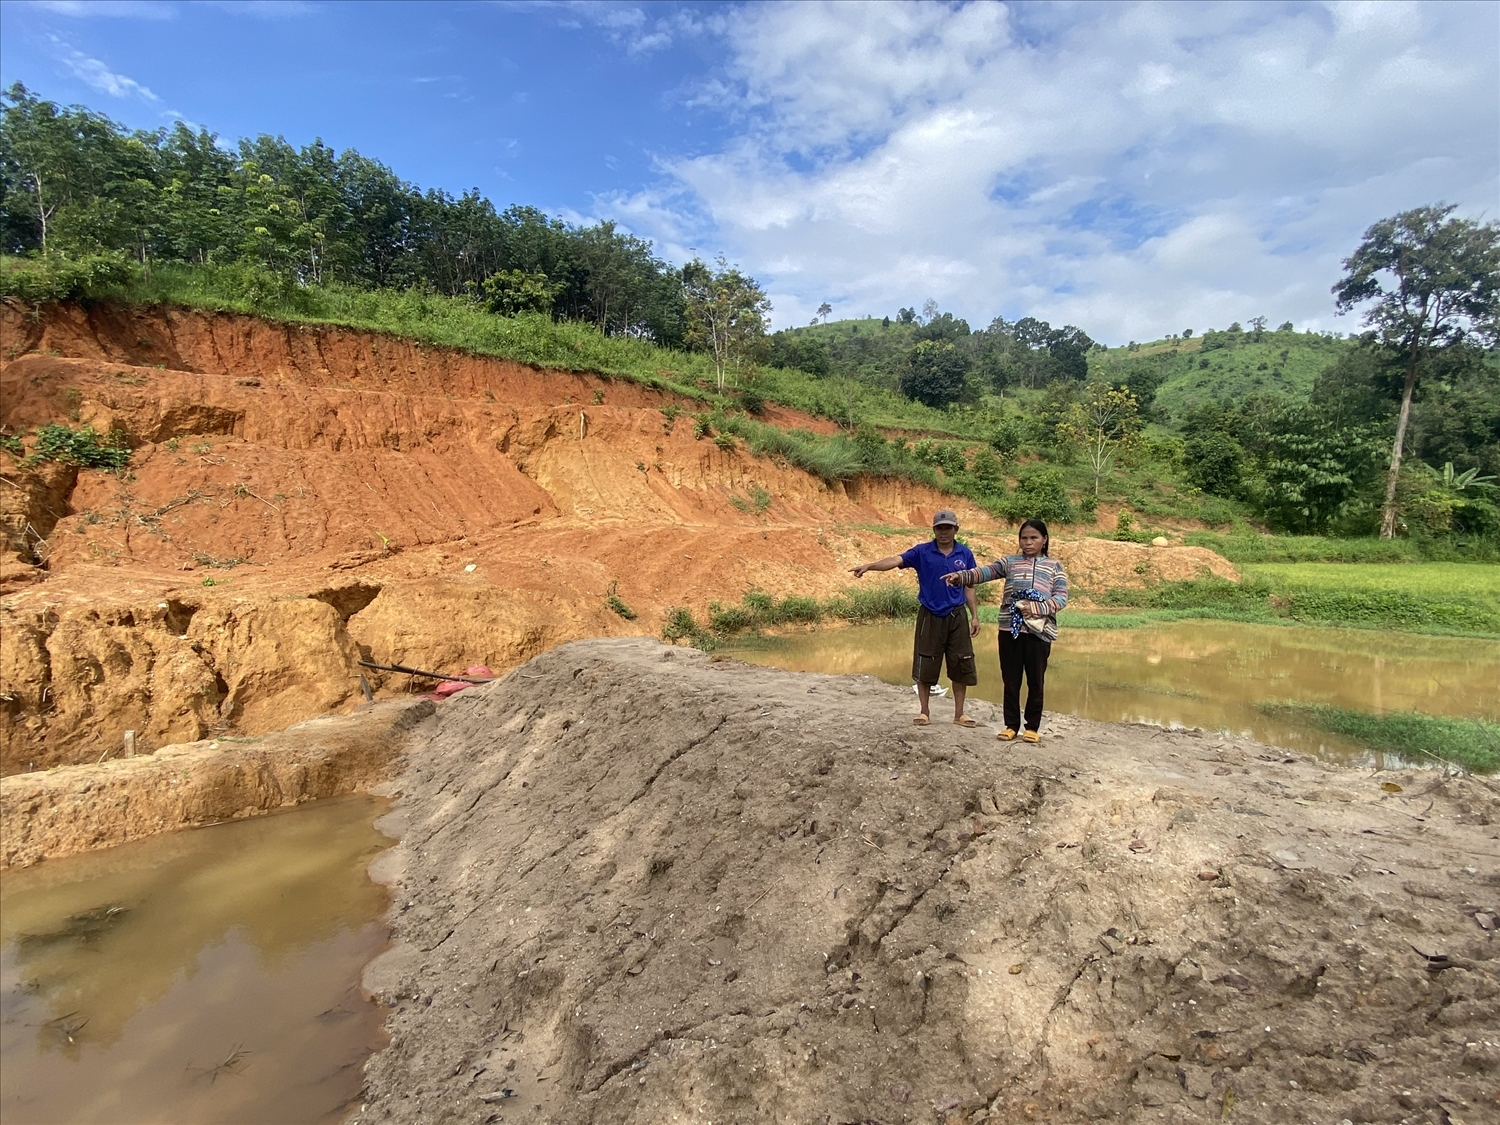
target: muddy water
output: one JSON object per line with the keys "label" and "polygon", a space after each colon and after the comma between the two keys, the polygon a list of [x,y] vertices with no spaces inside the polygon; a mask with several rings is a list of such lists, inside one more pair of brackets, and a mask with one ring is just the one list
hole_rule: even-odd
{"label": "muddy water", "polygon": [[[1185,621],[1138,629],[1104,630],[1065,629],[1053,650],[1047,678],[1047,709],[1107,721],[1132,721],[1227,730],[1270,743],[1346,762],[1371,757],[1364,748],[1346,739],[1312,729],[1294,716],[1263,712],[1258,705],[1271,700],[1318,704],[1382,713],[1417,710],[1428,714],[1495,719],[1500,711],[1500,642],[1390,634],[1372,631],[1264,626],[1212,621]],[[893,683],[910,682],[910,625],[881,625],[846,628],[785,637],[732,653],[743,660],[795,670],[871,674]],[[1001,690],[994,625],[986,625],[976,643],[980,683],[974,695],[999,703]],[[933,716],[942,717],[948,705],[945,699]]]}
{"label": "muddy water", "polygon": [[364,796],[329,800],[274,815],[168,835],[6,874],[0,881],[0,1115],[7,1123],[254,1122],[298,1123],[340,1120],[361,1090],[363,1062],[383,1044],[380,1009],[360,996],[360,969],[384,946],[386,893],[365,875],[369,860],[391,842],[371,827],[385,803]]}

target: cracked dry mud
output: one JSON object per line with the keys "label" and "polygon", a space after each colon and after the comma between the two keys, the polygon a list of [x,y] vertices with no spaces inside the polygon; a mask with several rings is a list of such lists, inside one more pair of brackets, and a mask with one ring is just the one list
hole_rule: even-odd
{"label": "cracked dry mud", "polygon": [[1056,718],[1041,748],[997,744],[991,708],[974,707],[985,728],[913,727],[911,693],[870,680],[782,673],[632,638],[571,643],[447,704],[410,746],[397,816],[405,836],[376,872],[391,883],[396,946],[367,970],[366,985],[392,1007],[389,1047],[370,1061],[359,1122],[964,1122],[979,1121],[1490,1122],[1500,1119],[1496,936],[1500,803],[1490,782],[1418,772],[1369,774],[1214,735]]}

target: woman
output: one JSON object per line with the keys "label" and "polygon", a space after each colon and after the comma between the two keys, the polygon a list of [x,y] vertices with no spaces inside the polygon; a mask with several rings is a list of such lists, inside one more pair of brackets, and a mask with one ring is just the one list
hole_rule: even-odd
{"label": "woman", "polygon": [[1044,681],[1051,645],[1058,635],[1056,614],[1068,604],[1068,581],[1061,564],[1047,556],[1050,538],[1045,522],[1029,518],[1019,529],[1020,555],[1008,555],[991,564],[945,576],[950,585],[972,586],[1003,577],[1005,581],[1002,599],[999,644],[1005,729],[996,736],[1003,741],[1014,740],[1022,726],[1020,695],[1023,673],[1028,685],[1022,738],[1029,743],[1040,743],[1039,729],[1043,709]]}

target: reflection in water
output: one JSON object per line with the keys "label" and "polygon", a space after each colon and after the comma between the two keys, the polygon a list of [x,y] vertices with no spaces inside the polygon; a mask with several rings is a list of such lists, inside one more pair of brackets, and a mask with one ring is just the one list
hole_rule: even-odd
{"label": "reflection in water", "polygon": [[308,1122],[338,1119],[361,1088],[363,1061],[381,1045],[380,1012],[357,988],[361,968],[384,946],[386,894],[364,874],[370,859],[390,842],[371,827],[384,803],[358,796],[321,802],[274,815],[168,835],[6,874],[0,881],[0,1115],[8,1122]]}
{"label": "reflection in water", "polygon": [[[1266,714],[1257,704],[1290,701],[1386,713],[1415,710],[1434,715],[1495,719],[1500,716],[1500,642],[1351,630],[1265,626],[1202,619],[1124,630],[1066,630],[1053,648],[1047,680],[1047,709],[1108,721],[1134,721],[1224,730],[1345,762],[1368,754],[1350,740],[1309,729],[1287,714]],[[734,652],[740,659],[800,671],[872,674],[893,683],[910,682],[910,625],[853,627],[785,637]],[[1001,691],[994,625],[986,625],[977,643],[980,685],[969,694],[998,703]]]}

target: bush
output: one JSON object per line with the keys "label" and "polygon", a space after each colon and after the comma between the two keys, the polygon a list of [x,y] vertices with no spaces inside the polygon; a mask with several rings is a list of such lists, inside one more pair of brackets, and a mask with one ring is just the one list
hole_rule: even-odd
{"label": "bush", "polygon": [[128,284],[140,274],[139,266],[122,253],[102,253],[71,259],[54,256],[43,258],[6,258],[0,261],[0,297],[14,297],[33,305],[54,301],[92,298],[111,288]]}
{"label": "bush", "polygon": [[1001,515],[1013,522],[1036,518],[1049,522],[1070,523],[1074,521],[1076,513],[1059,472],[1050,468],[1029,468],[1023,472],[1015,490],[1000,503]]}
{"label": "bush", "polygon": [[969,472],[981,490],[998,496],[1004,494],[1005,486],[1003,468],[1000,460],[990,448],[981,448],[975,456]]}
{"label": "bush", "polygon": [[709,639],[700,626],[691,610],[685,607],[669,607],[662,632],[663,638],[672,643],[687,639],[699,647],[704,647],[702,642]]}
{"label": "bush", "polygon": [[131,452],[117,431],[111,432],[107,438],[99,436],[89,425],[76,430],[61,424],[47,424],[37,430],[33,456],[39,460],[50,460],[83,467],[116,470],[122,469],[130,460]]}
{"label": "bush", "polygon": [[919,462],[940,468],[946,477],[954,477],[966,471],[967,465],[961,446],[953,443],[939,442],[925,439],[914,446],[913,455]]}
{"label": "bush", "polygon": [[1008,460],[1013,460],[1020,449],[1025,439],[1025,428],[1021,420],[1013,416],[1005,416],[997,424],[991,433],[989,440],[991,447],[999,454]]}

